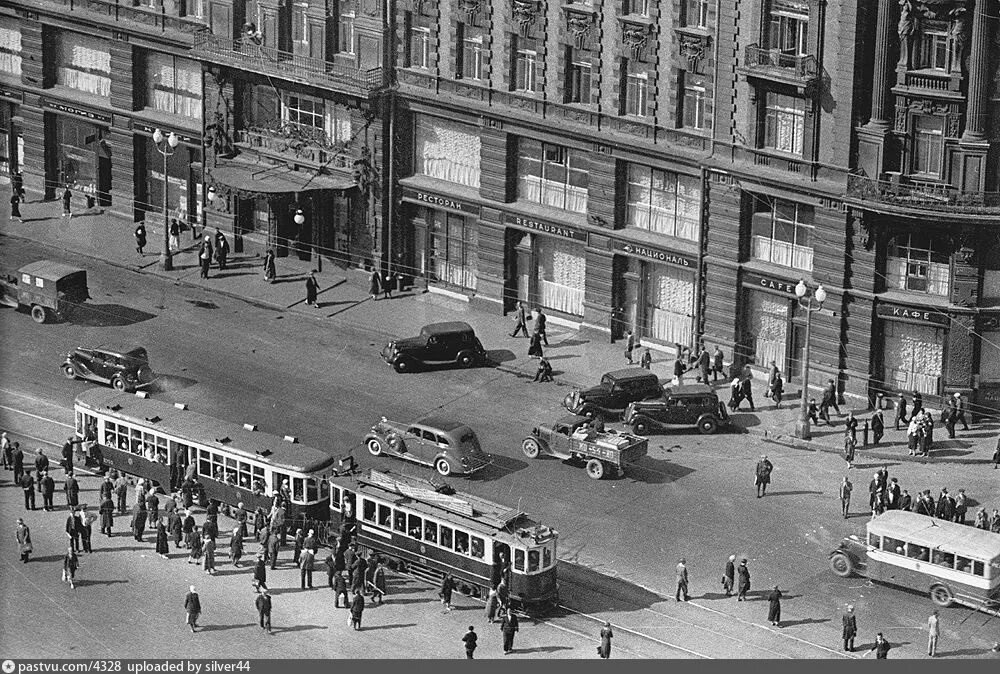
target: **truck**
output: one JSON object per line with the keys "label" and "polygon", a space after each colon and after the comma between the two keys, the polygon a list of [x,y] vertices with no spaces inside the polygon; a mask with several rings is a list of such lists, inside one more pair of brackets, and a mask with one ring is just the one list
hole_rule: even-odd
{"label": "truck", "polygon": [[87,283],[87,274],[85,270],[61,263],[47,260],[41,260],[21,266],[14,275],[3,273],[0,277],[3,293],[0,302],[7,306],[29,311],[32,318],[36,323],[44,323],[55,319],[66,320],[78,306],[90,298]]}
{"label": "truck", "polygon": [[536,426],[522,442],[522,451],[529,458],[535,459],[544,454],[585,464],[588,476],[598,481],[613,471],[620,475],[626,466],[641,459],[648,452],[648,440],[629,433],[610,430],[599,430],[600,424],[583,415],[568,415],[549,425]]}

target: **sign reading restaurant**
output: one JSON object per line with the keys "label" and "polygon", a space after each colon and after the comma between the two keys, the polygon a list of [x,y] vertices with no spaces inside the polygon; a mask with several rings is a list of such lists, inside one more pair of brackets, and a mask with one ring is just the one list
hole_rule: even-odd
{"label": "sign reading restaurant", "polygon": [[469,213],[478,213],[478,207],[473,204],[453,198],[404,187],[401,195],[404,200],[425,204],[436,207]]}
{"label": "sign reading restaurant", "polygon": [[944,313],[938,310],[924,307],[900,305],[881,301],[876,308],[876,314],[883,318],[927,324],[944,325],[950,325],[950,318]]}
{"label": "sign reading restaurant", "polygon": [[694,263],[691,259],[674,253],[642,245],[620,241],[615,241],[616,250],[620,250],[628,254],[653,260],[659,262],[687,268],[693,267]]}
{"label": "sign reading restaurant", "polygon": [[752,287],[790,295],[794,295],[796,286],[798,282],[792,282],[779,279],[756,274],[746,274],[744,278],[744,284]]}
{"label": "sign reading restaurant", "polygon": [[556,236],[582,241],[587,241],[587,233],[568,226],[524,217],[517,214],[505,213],[505,224],[512,225]]}

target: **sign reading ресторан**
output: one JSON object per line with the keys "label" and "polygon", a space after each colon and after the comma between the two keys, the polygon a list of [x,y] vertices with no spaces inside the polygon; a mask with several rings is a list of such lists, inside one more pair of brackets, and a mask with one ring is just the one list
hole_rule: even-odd
{"label": "sign reading \u0440\u0435\u0441\u0442\u043e\u0440\u0430\u043d", "polygon": [[789,295],[795,295],[795,288],[798,281],[793,282],[758,274],[749,273],[744,276],[744,285]]}
{"label": "sign reading \u0440\u0435\u0441\u0442\u043e\u0440\u0430\u043d", "polygon": [[690,268],[694,267],[694,261],[687,257],[669,251],[634,243],[615,240],[615,249],[622,251],[628,254],[649,259],[658,262],[686,268]]}
{"label": "sign reading \u0440\u0435\u0441\u0442\u043e\u0440\u0430\u043d", "polygon": [[936,309],[923,306],[911,306],[879,301],[876,308],[876,314],[881,318],[927,324],[942,325],[950,325],[950,319],[948,315]]}
{"label": "sign reading \u0440\u0435\u0441\u0442\u043e\u0440\u0430\u043d", "polygon": [[474,204],[458,199],[419,190],[407,187],[403,187],[401,196],[403,200],[456,211],[475,214],[479,211],[478,207]]}
{"label": "sign reading \u0440\u0435\u0441\u0442\u043e\u0440\u0430\u043d", "polygon": [[505,223],[514,226],[534,230],[542,233],[582,241],[587,241],[587,232],[562,224],[539,220],[510,213],[506,213],[504,219]]}

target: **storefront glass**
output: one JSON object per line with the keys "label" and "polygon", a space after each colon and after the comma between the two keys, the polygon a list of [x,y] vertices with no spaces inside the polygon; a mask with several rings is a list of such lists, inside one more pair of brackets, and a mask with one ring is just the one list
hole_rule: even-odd
{"label": "storefront glass", "polygon": [[582,316],[584,295],[586,264],[583,245],[569,240],[553,237],[537,236],[536,251],[538,275],[538,301],[543,307],[569,314]]}
{"label": "storefront glass", "polygon": [[105,41],[92,36],[69,32],[56,33],[54,56],[56,64],[56,84],[106,98],[110,96],[110,85],[111,61],[109,47]]}
{"label": "storefront glass", "polygon": [[915,390],[925,394],[935,395],[939,393],[940,381],[943,371],[945,332],[943,328],[905,323],[894,321],[884,321],[884,349],[883,356],[886,386],[905,392]]}
{"label": "storefront glass", "polygon": [[[191,163],[200,159],[187,146],[179,145],[167,160],[168,189],[167,198],[167,208],[170,216],[186,223],[192,205],[189,193],[191,178]],[[152,138],[146,138],[146,153],[148,170],[147,175],[148,212],[162,213],[164,176],[163,171],[163,158]]]}
{"label": "storefront glass", "polygon": [[694,279],[692,273],[672,266],[652,263],[629,258],[629,272],[638,275],[641,280],[639,293],[642,301],[637,314],[642,317],[638,324],[641,336],[671,344],[690,344],[694,301]]}
{"label": "storefront glass", "polygon": [[431,242],[431,259],[434,277],[437,281],[475,291],[477,282],[477,252],[478,246],[476,225],[473,221],[460,215],[427,208],[426,217],[432,233]]}
{"label": "storefront glass", "polygon": [[751,355],[758,366],[768,366],[772,360],[782,372],[786,371],[785,362],[788,341],[789,303],[786,299],[760,292],[750,292],[749,296],[747,336],[750,341]]}
{"label": "storefront glass", "polygon": [[93,194],[97,188],[97,150],[100,139],[99,129],[94,125],[68,117],[55,116],[57,158],[60,183]]}
{"label": "storefront glass", "polygon": [[417,115],[415,121],[415,143],[414,172],[454,183],[476,188],[480,187],[480,164],[481,142],[478,130],[471,126],[424,115]]}

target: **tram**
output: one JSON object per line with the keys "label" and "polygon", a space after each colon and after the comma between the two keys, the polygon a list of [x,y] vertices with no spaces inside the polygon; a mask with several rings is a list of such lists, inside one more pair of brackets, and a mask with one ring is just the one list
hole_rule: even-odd
{"label": "tram", "polygon": [[428,482],[384,471],[371,470],[363,476],[337,475],[329,477],[331,529],[352,530],[359,547],[374,551],[391,559],[415,575],[431,582],[439,582],[445,573],[453,575],[459,591],[482,598],[503,578],[506,582],[512,606],[529,614],[543,613],[558,602],[556,575],[558,532],[532,520],[524,512]]}
{"label": "tram", "polygon": [[287,515],[290,519],[302,517],[324,521],[329,518],[328,491],[325,479],[336,459],[321,451],[278,436],[258,431],[255,426],[223,421],[188,409],[187,405],[137,396],[106,388],[91,388],[75,397],[75,436],[92,446],[92,452],[102,466],[151,480],[167,489],[178,488],[191,467],[207,497],[232,506],[242,503],[251,512],[260,507],[269,510],[275,495],[287,479],[289,485],[291,506]]}

